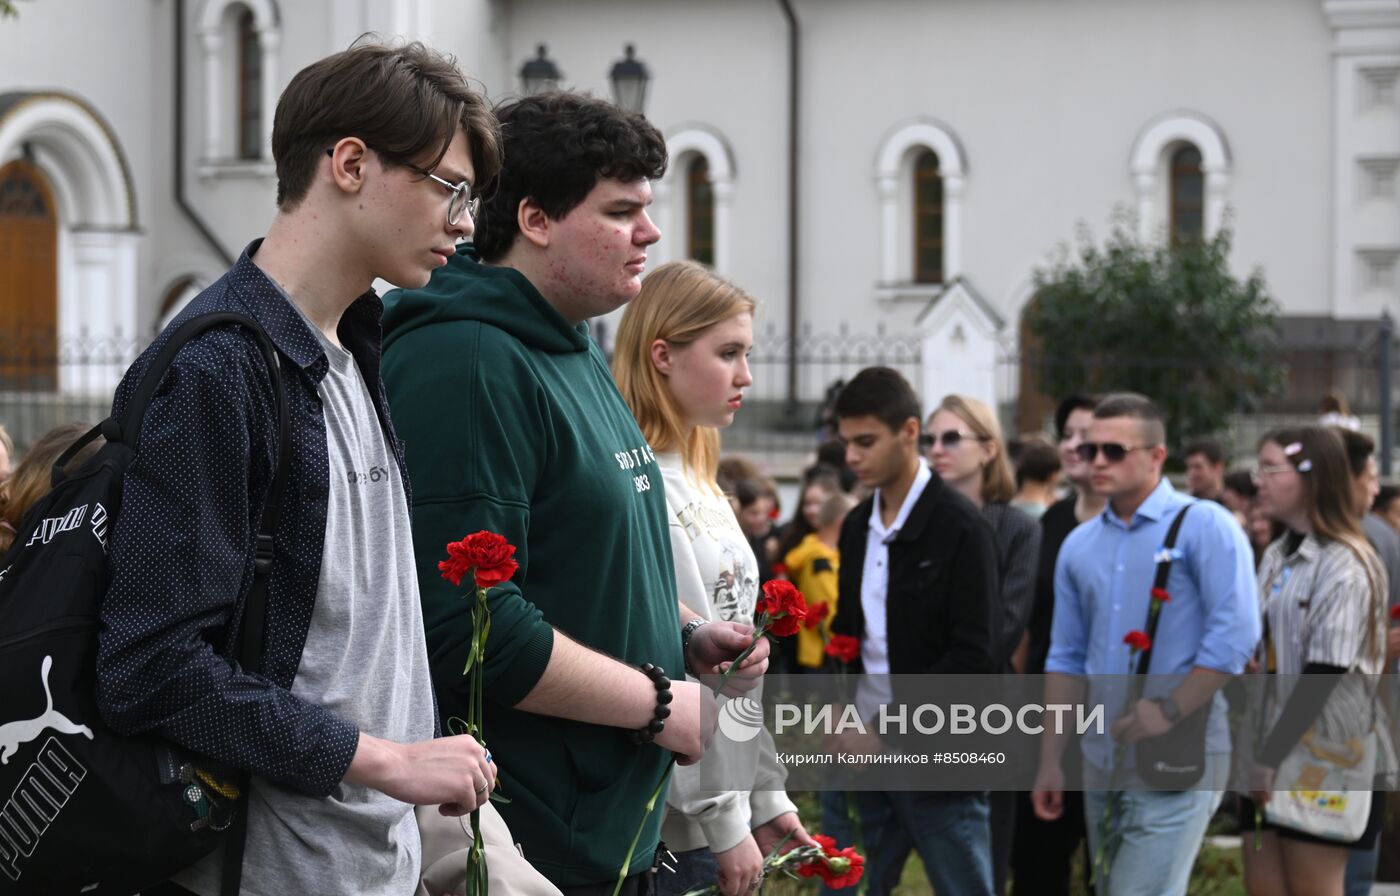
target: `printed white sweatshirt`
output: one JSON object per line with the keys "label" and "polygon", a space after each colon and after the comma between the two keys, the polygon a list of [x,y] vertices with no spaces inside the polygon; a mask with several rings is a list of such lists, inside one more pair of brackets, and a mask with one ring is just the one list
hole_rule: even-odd
{"label": "printed white sweatshirt", "polygon": [[[752,829],[796,808],[783,789],[786,771],[777,758],[771,733],[763,726],[753,738],[738,742],[717,731],[708,751],[698,764],[673,769],[660,836],[672,852],[705,848],[719,853],[738,845]],[[759,589],[757,561],[726,497],[696,484],[686,476],[678,453],[656,454],[656,461],[663,473],[679,600],[710,621],[732,621],[751,625]],[[761,703],[761,685],[747,696]],[[721,708],[728,698],[720,698]]]}

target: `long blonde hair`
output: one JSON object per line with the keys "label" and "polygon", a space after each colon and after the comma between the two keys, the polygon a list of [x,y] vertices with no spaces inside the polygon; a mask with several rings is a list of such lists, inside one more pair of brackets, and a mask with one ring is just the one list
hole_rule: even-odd
{"label": "long blonde hair", "polygon": [[742,313],[754,313],[756,302],[732,283],[692,260],[664,263],[644,279],[639,296],[628,305],[618,329],[612,366],[617,385],[653,451],[679,451],[685,473],[697,483],[715,489],[720,437],[714,427],[695,426],[686,437],[687,426],[664,377],[651,362],[651,346],[658,338],[678,348],[693,343],[709,328]]}
{"label": "long blonde hair", "polygon": [[943,410],[953,414],[963,421],[981,440],[994,446],[994,455],[982,471],[981,494],[983,502],[1007,502],[1016,494],[1015,476],[1008,460],[1001,426],[995,414],[987,404],[969,396],[953,394],[945,397],[933,413]]}

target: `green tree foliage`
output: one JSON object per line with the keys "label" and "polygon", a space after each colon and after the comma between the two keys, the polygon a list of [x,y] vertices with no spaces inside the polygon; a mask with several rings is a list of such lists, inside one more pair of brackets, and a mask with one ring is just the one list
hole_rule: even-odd
{"label": "green tree foliage", "polygon": [[1132,235],[1127,221],[1119,219],[1101,247],[1083,230],[1075,250],[1065,245],[1048,266],[1034,271],[1036,298],[1025,315],[1036,345],[1023,360],[1037,370],[1041,391],[1053,397],[1077,392],[1137,391],[1156,400],[1168,415],[1168,445],[1177,450],[1187,438],[1224,431],[1230,413],[1255,411],[1262,399],[1283,387],[1284,367],[1277,360],[1277,306],[1258,271],[1241,282],[1228,269],[1232,233],[1224,227],[1212,240],[1176,246],[1139,243]]}
{"label": "green tree foliage", "polygon": [[12,16],[17,16],[18,13],[13,4],[12,0],[0,0],[0,19]]}

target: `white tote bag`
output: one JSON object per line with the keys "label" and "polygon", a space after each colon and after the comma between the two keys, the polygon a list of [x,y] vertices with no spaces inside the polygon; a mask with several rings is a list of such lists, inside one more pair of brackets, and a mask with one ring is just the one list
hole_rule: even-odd
{"label": "white tote bag", "polygon": [[1339,742],[1323,740],[1310,728],[1278,768],[1271,798],[1264,808],[1265,819],[1272,824],[1341,843],[1357,841],[1366,829],[1371,808],[1373,781],[1377,756],[1377,735],[1373,729],[1364,735]]}

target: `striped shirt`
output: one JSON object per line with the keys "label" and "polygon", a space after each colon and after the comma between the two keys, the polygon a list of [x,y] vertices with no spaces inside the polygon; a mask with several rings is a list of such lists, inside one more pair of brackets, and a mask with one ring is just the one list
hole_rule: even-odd
{"label": "striped shirt", "polygon": [[[1265,624],[1262,667],[1279,675],[1267,715],[1271,723],[1278,717],[1308,663],[1318,663],[1349,670],[1326,701],[1316,727],[1320,735],[1335,740],[1364,735],[1374,722],[1374,681],[1363,676],[1382,673],[1385,644],[1385,598],[1377,599],[1373,595],[1387,593],[1387,574],[1372,551],[1366,549],[1364,561],[1342,541],[1320,542],[1312,533],[1301,539],[1290,533],[1271,544],[1263,556],[1259,572],[1261,611]],[[1382,747],[1382,768],[1389,764],[1389,744]]]}
{"label": "striped shirt", "polygon": [[1258,574],[1261,606],[1271,656],[1270,669],[1282,675],[1300,674],[1308,663],[1320,663],[1379,675],[1383,665],[1386,611],[1383,600],[1374,600],[1372,581],[1382,594],[1388,588],[1386,573],[1370,550],[1365,552],[1365,565],[1352,549],[1340,541],[1322,543],[1310,533],[1299,542],[1287,536],[1272,543],[1264,554]]}

